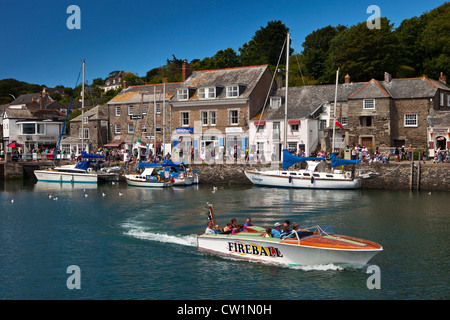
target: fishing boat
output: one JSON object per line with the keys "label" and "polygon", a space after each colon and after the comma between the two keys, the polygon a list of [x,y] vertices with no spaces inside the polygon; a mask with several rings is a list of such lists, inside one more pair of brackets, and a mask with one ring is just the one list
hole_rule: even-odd
{"label": "fishing boat", "polygon": [[[289,56],[290,34],[288,34],[286,44],[286,74],[284,124],[284,147],[282,155],[283,163],[282,170],[266,170],[262,171],[256,170],[245,170],[244,172],[248,179],[255,185],[264,186],[295,188],[322,189],[360,189],[362,178],[372,178],[376,176],[376,173],[361,175],[354,170],[344,171],[343,166],[348,165],[354,165],[362,161],[359,160],[337,159],[334,153],[334,136],[336,123],[336,119],[333,125],[333,132],[331,162],[331,171],[327,166],[321,165],[327,159],[320,157],[297,157],[289,153],[286,147],[287,143],[288,105],[288,87],[289,65]],[[294,164],[302,162],[308,163],[306,169],[289,171],[288,169]],[[334,120],[336,117],[336,111],[339,69],[336,76],[336,83],[334,109]],[[333,169],[338,166],[342,166],[342,170]]]}
{"label": "fishing boat", "polygon": [[[358,189],[361,185],[361,178],[355,170],[348,171],[340,170],[327,170],[328,165],[325,158],[321,157],[298,157],[291,154],[285,148],[283,151],[283,161],[282,170],[267,170],[263,171],[255,170],[245,170],[245,174],[250,181],[255,185],[273,187],[299,188],[318,189]],[[334,152],[331,156],[331,168],[347,165],[353,165],[359,162],[359,160],[336,159]],[[306,168],[299,170],[288,170],[293,164],[306,162]]]}
{"label": "fishing boat", "polygon": [[171,187],[174,181],[173,178],[169,177],[168,169],[167,172],[160,164],[144,163],[139,163],[138,169],[143,169],[142,173],[130,173],[124,175],[128,185],[132,186],[141,187],[154,187],[158,188],[165,187]]}
{"label": "fishing boat", "polygon": [[198,249],[221,255],[240,259],[244,259],[277,265],[290,266],[323,265],[330,264],[341,266],[361,267],[365,265],[377,254],[384,250],[382,246],[374,242],[349,236],[335,234],[331,226],[317,226],[299,231],[294,231],[284,239],[267,237],[265,228],[257,226],[250,226],[243,231],[233,234],[208,234],[202,233],[197,236],[197,245]]}
{"label": "fishing boat", "polygon": [[49,169],[39,170],[35,170],[34,173],[38,181],[69,183],[93,183],[115,181],[119,181],[119,172],[114,172],[102,171],[102,168],[104,156],[102,155],[87,154],[86,152],[82,152],[80,161],[76,164],[57,166]]}
{"label": "fishing boat", "polygon": [[165,168],[169,167],[169,177],[174,179],[173,186],[185,186],[199,183],[199,178],[197,172],[192,172],[190,168],[183,162],[174,162],[169,160],[165,160],[162,165]]}

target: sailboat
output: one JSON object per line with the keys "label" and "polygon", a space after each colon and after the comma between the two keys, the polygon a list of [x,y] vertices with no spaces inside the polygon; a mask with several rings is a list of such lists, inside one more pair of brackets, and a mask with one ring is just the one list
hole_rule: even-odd
{"label": "sailboat", "polygon": [[[119,173],[115,170],[101,170],[104,157],[103,155],[89,154],[82,150],[80,161],[75,165],[66,165],[53,167],[49,169],[39,170],[35,170],[34,174],[38,181],[68,183],[96,183],[104,181],[119,181]],[[83,59],[82,68],[82,119],[84,118],[84,104],[85,62]],[[58,144],[53,156],[52,167],[54,159],[56,159],[56,153],[59,148],[60,141],[64,131],[70,109],[69,107],[60,135]],[[82,149],[84,149],[84,125],[82,120],[81,136],[82,136]]]}
{"label": "sailboat", "polygon": [[[326,170],[327,165],[325,157],[298,157],[293,155],[286,149],[287,139],[288,94],[289,60],[289,52],[290,34],[288,34],[286,44],[286,68],[285,113],[284,138],[283,161],[282,170],[267,170],[263,171],[255,170],[244,170],[245,174],[250,181],[255,185],[264,186],[294,188],[323,189],[356,189],[361,187],[361,178],[354,169],[350,171],[338,170],[332,168],[348,165],[354,165],[360,162],[360,160],[337,159],[333,151],[331,155],[331,166],[332,170]],[[293,164],[306,162],[306,169],[298,170],[288,170]],[[336,78],[336,83],[334,119],[336,118],[336,107],[339,69]],[[334,135],[336,122],[334,120],[333,131],[333,144],[332,149],[334,152]]]}

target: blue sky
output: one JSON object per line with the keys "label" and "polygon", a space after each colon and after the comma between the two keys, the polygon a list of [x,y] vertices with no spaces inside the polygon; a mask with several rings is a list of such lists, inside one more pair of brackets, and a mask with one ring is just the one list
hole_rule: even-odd
{"label": "blue sky", "polygon": [[[42,84],[52,87],[60,84],[70,87],[75,85],[82,61],[86,59],[86,80],[90,82],[97,77],[105,78],[111,71],[118,70],[130,71],[143,77],[148,70],[165,64],[167,59],[174,55],[180,59],[200,59],[213,55],[219,50],[231,47],[237,52],[242,44],[249,41],[256,31],[272,20],[281,20],[291,31],[292,45],[296,52],[301,52],[304,39],[310,32],[329,25],[334,26],[340,24],[350,26],[366,20],[371,15],[365,12],[369,5],[377,5],[381,11],[381,16],[386,17],[397,27],[403,19],[418,16],[446,2],[442,0],[399,0],[395,1],[379,0],[354,0],[340,1],[318,0],[280,0],[276,1],[224,0],[159,1],[147,0],[126,1],[122,0],[38,0],[0,0],[0,79],[11,78],[31,83]],[[70,15],[66,11],[70,5],[78,5],[81,11],[81,30],[69,30],[65,24]]]}

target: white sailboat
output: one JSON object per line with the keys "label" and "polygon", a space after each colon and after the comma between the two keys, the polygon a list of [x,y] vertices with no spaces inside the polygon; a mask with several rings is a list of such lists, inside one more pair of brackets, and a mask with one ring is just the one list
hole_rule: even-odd
{"label": "white sailboat", "polygon": [[[35,170],[34,174],[38,181],[67,183],[96,183],[104,181],[119,181],[119,173],[115,170],[102,170],[101,167],[104,157],[103,155],[92,155],[82,151],[81,153],[81,160],[75,165],[66,165],[53,167],[49,169],[39,170]],[[82,120],[84,117],[84,104],[85,62],[83,59],[82,68]],[[80,121],[82,122],[81,132],[82,140],[82,150],[84,149],[84,121]],[[65,124],[67,120],[67,116],[61,131],[60,140],[64,132]],[[56,153],[59,147],[59,142],[53,158],[54,160],[56,157]],[[68,116],[70,110],[69,108],[67,114]]]}
{"label": "white sailboat", "polygon": [[[353,165],[360,162],[360,160],[353,160],[337,159],[332,152],[332,161],[331,166],[332,170],[326,170],[327,165],[321,165],[321,163],[326,163],[326,159],[319,157],[298,157],[294,156],[286,149],[287,139],[288,96],[289,64],[289,52],[290,34],[288,34],[286,44],[286,70],[285,113],[283,163],[282,170],[266,170],[262,171],[256,170],[245,170],[245,174],[250,181],[255,185],[264,186],[294,188],[325,189],[358,189],[361,185],[361,177],[354,171],[334,170],[335,167],[347,165]],[[297,170],[288,170],[289,167],[299,162],[307,162],[307,169]],[[338,81],[339,70],[338,69],[336,79],[335,108],[336,109]],[[333,142],[332,150],[334,150],[334,138],[336,111],[334,111],[333,138]]]}

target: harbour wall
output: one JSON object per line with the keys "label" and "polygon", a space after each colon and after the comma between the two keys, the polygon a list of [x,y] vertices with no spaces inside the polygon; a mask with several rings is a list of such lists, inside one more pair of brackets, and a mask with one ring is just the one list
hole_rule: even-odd
{"label": "harbour wall", "polygon": [[[380,176],[376,178],[363,180],[362,185],[362,189],[412,190],[435,191],[450,191],[450,163],[433,163],[429,161],[425,163],[416,161],[412,164],[405,161],[403,162],[392,162],[388,164],[379,163],[362,165],[362,168],[375,170]],[[270,165],[254,164],[191,164],[191,169],[197,171],[201,184],[210,184],[251,185],[251,183],[244,174],[244,170],[249,169],[256,169],[260,170],[269,169]],[[45,161],[41,162],[0,162],[0,179],[9,179],[34,178],[33,171],[51,166],[51,161]]]}
{"label": "harbour wall", "polygon": [[[361,188],[366,189],[414,190],[433,191],[450,191],[450,163],[436,163],[429,162],[420,164],[420,166],[417,161],[412,164],[409,162],[392,162],[388,164],[379,163],[362,165],[362,168],[375,170],[380,175],[376,178],[363,180]],[[230,184],[251,185],[251,183],[244,174],[244,170],[249,169],[257,169],[261,170],[270,168],[265,165],[250,165],[234,164],[230,165],[216,164],[210,165],[203,164],[199,165],[191,165],[192,169],[197,171],[201,184]]]}

